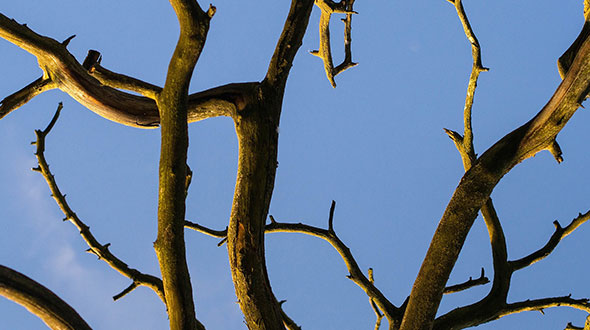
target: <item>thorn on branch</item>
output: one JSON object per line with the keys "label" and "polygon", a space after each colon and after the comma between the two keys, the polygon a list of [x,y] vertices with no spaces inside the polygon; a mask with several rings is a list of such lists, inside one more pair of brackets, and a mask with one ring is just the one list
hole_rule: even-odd
{"label": "thorn on branch", "polygon": [[67,47],[72,39],[76,37],[76,35],[73,35],[69,37],[62,42],[62,44],[63,46]]}
{"label": "thorn on branch", "polygon": [[558,163],[560,163],[563,161],[562,152],[562,151],[559,145],[555,139],[554,139],[547,148],[553,156]]}

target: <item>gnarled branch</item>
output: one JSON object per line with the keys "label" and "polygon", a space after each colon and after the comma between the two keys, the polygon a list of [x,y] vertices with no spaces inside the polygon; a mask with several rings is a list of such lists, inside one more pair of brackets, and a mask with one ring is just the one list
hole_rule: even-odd
{"label": "gnarled branch", "polygon": [[[81,236],[89,247],[88,252],[95,254],[98,258],[103,260],[112,268],[133,281],[133,288],[142,285],[150,288],[155,291],[163,302],[165,302],[164,290],[160,279],[154,276],[142,273],[135,269],[131,268],[124,262],[111,253],[108,248],[110,244],[100,244],[91,232],[89,226],[82,222],[66,201],[65,195],[62,194],[57,184],[54,176],[50,170],[44,154],[45,150],[45,139],[55,124],[62,108],[61,102],[54,116],[45,130],[36,130],[37,141],[33,142],[36,146],[36,155],[39,166],[33,169],[43,175],[49,187],[52,196],[65,216],[64,220],[69,221],[79,230]],[[132,290],[126,289],[121,293],[113,297],[116,300]]]}

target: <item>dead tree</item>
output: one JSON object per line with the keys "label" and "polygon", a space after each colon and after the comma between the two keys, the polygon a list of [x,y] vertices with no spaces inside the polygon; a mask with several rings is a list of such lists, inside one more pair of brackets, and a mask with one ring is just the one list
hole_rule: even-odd
{"label": "dead tree", "polygon": [[[213,6],[204,11],[195,0],[170,0],[180,24],[180,36],[168,68],[166,83],[161,87],[103,68],[99,51],[90,50],[83,63],[78,62],[66,47],[73,36],[60,43],[0,14],[0,36],[35,56],[43,72],[42,76],[19,91],[8,96],[0,103],[0,119],[41,93],[53,89],[60,89],[90,110],[107,119],[134,128],[161,128],[161,148],[159,174],[158,233],[154,246],[160,265],[161,277],[144,273],[131,267],[109,251],[109,244],[101,244],[72,209],[61,192],[45,158],[45,138],[57,121],[61,105],[46,129],[37,131],[36,154],[39,165],[34,170],[42,174],[67,221],[76,226],[90,251],[131,281],[130,286],[114,297],[119,299],[141,285],[151,288],[166,306],[172,329],[205,329],[195,311],[192,288],[186,261],[184,230],[188,228],[222,239],[227,248],[236,294],[249,329],[299,329],[298,325],[283,310],[271,288],[265,261],[265,234],[277,232],[297,232],[321,238],[333,246],[345,262],[351,280],[365,292],[377,318],[375,329],[380,328],[383,317],[388,321],[389,329],[459,329],[485,323],[509,314],[558,306],[568,306],[590,312],[588,299],[576,299],[569,296],[541,298],[509,303],[507,299],[513,273],[531,265],[549,255],[561,240],[590,218],[590,211],[576,217],[564,228],[556,220],[554,233],[543,247],[520,259],[509,261],[503,230],[489,195],[504,175],[521,162],[543,150],[549,150],[558,163],[563,160],[556,137],[587,96],[590,89],[590,42],[588,38],[588,1],[585,1],[585,24],[578,38],[558,61],[563,80],[549,101],[536,116],[504,137],[479,156],[475,153],[471,116],[478,76],[487,70],[482,63],[480,46],[460,0],[450,1],[457,13],[472,48],[473,64],[465,101],[463,134],[450,130],[445,130],[457,147],[464,165],[465,173],[446,208],[410,295],[403,304],[397,306],[375,284],[372,269],[365,275],[349,249],[334,230],[335,201],[331,206],[326,228],[277,221],[272,217],[266,223],[276,175],[278,144],[278,129],[286,83],[295,57],[302,43],[314,4],[320,8],[320,49],[311,53],[321,58],[330,84],[336,88],[334,76],[357,64],[352,61],[351,35],[354,0],[293,0],[281,34],[264,77],[261,81],[223,85],[189,95],[189,83],[207,37],[208,28],[216,10]],[[238,172],[230,219],[226,230],[215,230],[185,220],[185,199],[193,173],[187,165],[188,123],[225,115],[233,119],[239,144]],[[442,295],[469,289],[489,282],[483,270],[478,278],[447,287],[448,279],[472,225],[479,212],[483,215],[489,234],[493,252],[493,285],[484,299],[436,317]],[[77,313],[49,290],[16,271],[3,267],[0,271],[0,294],[26,306],[53,328],[85,329],[90,327]],[[342,64],[334,66],[331,49],[330,22],[332,15],[342,15],[344,23],[345,56]]]}

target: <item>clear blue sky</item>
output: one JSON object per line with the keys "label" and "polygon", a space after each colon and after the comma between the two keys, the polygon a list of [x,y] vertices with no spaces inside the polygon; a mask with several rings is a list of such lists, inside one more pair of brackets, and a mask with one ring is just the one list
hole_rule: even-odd
{"label": "clear blue sky", "polygon": [[[325,227],[331,199],[337,200],[335,230],[351,249],[362,269],[374,268],[377,286],[398,306],[408,294],[436,226],[463,172],[460,157],[442,127],[462,131],[462,112],[472,55],[453,7],[446,0],[412,1],[356,0],[353,33],[353,58],[361,64],[337,77],[337,90],[327,82],[321,61],[306,52],[317,48],[319,11],[315,7],[309,28],[289,79],[281,118],[278,174],[270,213],[279,221],[300,222]],[[40,96],[0,121],[0,262],[40,281],[73,306],[96,329],[166,329],[168,323],[163,305],[149,289],[141,288],[115,303],[111,298],[131,283],[90,254],[73,226],[65,222],[41,176],[29,170],[36,165],[33,146],[34,129],[44,128],[61,100],[65,110],[49,138],[46,155],[59,184],[77,214],[90,226],[95,236],[131,266],[156,275],[159,271],[152,243],[155,239],[159,131],[129,128],[108,121],[92,113],[58,90]],[[560,82],[555,61],[577,36],[583,22],[582,1],[499,1],[491,2],[465,1],[466,9],[482,47],[484,65],[492,70],[481,75],[474,111],[475,146],[479,153],[534,115],[544,105]],[[68,49],[82,62],[89,48],[101,51],[104,67],[162,85],[178,31],[176,19],[167,1],[21,1],[3,1],[0,11],[44,35],[60,40],[76,34]],[[558,137],[566,161],[558,165],[546,151],[518,166],[502,180],[492,195],[505,230],[511,259],[519,258],[541,247],[552,233],[554,219],[565,226],[575,216],[590,209],[588,112],[579,111]],[[375,317],[364,293],[344,276],[348,275],[341,259],[328,244],[316,238],[293,234],[267,235],[267,261],[273,289],[290,316],[306,329],[373,329]],[[289,1],[261,0],[248,4],[218,0],[207,43],[191,84],[192,92],[228,83],[262,79],[289,8]],[[190,124],[189,162],[195,174],[187,202],[187,219],[218,229],[227,226],[235,178],[238,147],[231,119],[218,118]],[[210,329],[245,329],[232,286],[225,247],[218,248],[216,240],[188,230],[186,239],[198,317]],[[590,232],[587,224],[561,243],[551,257],[514,275],[509,301],[564,295],[590,297],[586,248]],[[0,99],[41,76],[35,57],[0,39]],[[563,329],[569,321],[582,325],[586,315],[581,312],[565,308],[512,315],[479,328],[484,329]],[[482,266],[492,276],[487,231],[478,218],[449,282],[456,283],[478,276]],[[0,329],[44,329],[44,325],[24,309],[7,300],[0,299]],[[487,293],[489,285],[443,298],[441,312],[475,301]],[[335,20],[332,35],[336,63],[342,56],[341,23]]]}

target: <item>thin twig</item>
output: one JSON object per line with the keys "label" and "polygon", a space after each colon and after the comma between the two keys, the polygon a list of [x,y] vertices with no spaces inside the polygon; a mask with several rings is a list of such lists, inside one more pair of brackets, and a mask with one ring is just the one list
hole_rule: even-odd
{"label": "thin twig", "polygon": [[517,260],[511,261],[509,263],[513,271],[519,270],[529,266],[547,257],[555,248],[561,240],[570,234],[581,225],[590,219],[590,210],[584,214],[580,214],[575,218],[572,221],[569,225],[564,228],[561,227],[558,221],[554,221],[555,231],[547,243],[543,247],[527,256]]}
{"label": "thin twig", "polygon": [[[374,330],[379,330],[383,319],[384,315],[379,309],[379,308],[375,302],[371,297],[370,302],[371,306],[376,316],[376,320]],[[374,276],[373,269],[369,268],[368,272],[369,280],[371,284],[374,284]]]}
{"label": "thin twig", "polygon": [[490,282],[488,278],[486,277],[484,272],[484,268],[482,268],[481,271],[480,277],[476,279],[472,279],[471,276],[466,282],[446,287],[443,292],[443,294],[448,294],[460,292],[471,288],[477,286],[486,284]]}
{"label": "thin twig", "polygon": [[116,299],[120,298],[139,285],[147,286],[156,292],[161,299],[165,302],[162,281],[158,278],[154,276],[142,273],[137,270],[130,267],[111,253],[108,248],[110,244],[100,244],[92,234],[89,227],[80,220],[76,214],[70,207],[66,200],[65,196],[60,191],[53,175],[49,170],[49,166],[44,155],[46,137],[54,126],[63,107],[62,103],[60,103],[55,114],[45,130],[35,130],[37,140],[31,144],[36,145],[36,155],[39,166],[32,169],[42,174],[46,181],[49,187],[53,197],[65,216],[64,221],[69,221],[78,228],[82,237],[89,247],[88,251],[94,254],[100,259],[104,260],[107,264],[120,273],[133,281],[132,287],[127,288],[122,292],[114,297]]}

